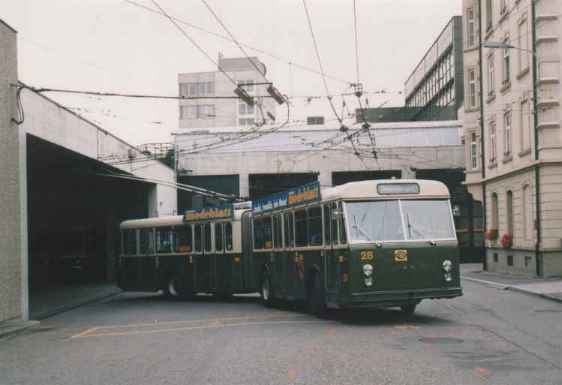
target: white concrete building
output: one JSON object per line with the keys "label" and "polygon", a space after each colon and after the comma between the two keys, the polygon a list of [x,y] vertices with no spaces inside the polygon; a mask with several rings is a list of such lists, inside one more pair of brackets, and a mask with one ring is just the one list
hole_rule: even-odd
{"label": "white concrete building", "polygon": [[[255,57],[247,58],[225,58],[220,54],[217,62],[219,69],[210,72],[182,73],[178,75],[179,95],[186,98],[193,97],[202,99],[188,100],[179,100],[179,127],[195,129],[220,127],[250,127],[256,124],[269,123],[275,120],[275,103],[266,93],[267,85],[266,66]],[[234,91],[237,85],[255,97],[256,105],[251,106],[236,98]],[[217,99],[221,97],[226,99]]]}
{"label": "white concrete building", "polygon": [[[555,0],[463,0],[463,16],[465,35],[465,96],[464,135],[467,172],[467,185],[474,198],[482,200],[486,209],[487,248],[486,265],[488,270],[542,276],[562,276],[562,132],[560,128],[561,70],[562,2]],[[505,48],[486,48],[494,44]]]}
{"label": "white concrete building", "polygon": [[[169,215],[177,213],[177,197],[174,170],[158,161],[147,159],[142,152],[124,141],[45,96],[37,93],[18,82],[17,67],[17,32],[0,20],[0,301],[0,322],[11,320],[27,320],[34,311],[30,298],[33,290],[45,291],[53,285],[62,286],[67,277],[60,268],[64,257],[87,259],[83,270],[89,282],[111,282],[115,275],[115,259],[119,252],[119,221],[133,217]],[[115,173],[135,177],[164,180],[164,184],[142,183],[136,180],[118,179],[107,175]],[[77,244],[76,249],[70,250],[64,247]]]}

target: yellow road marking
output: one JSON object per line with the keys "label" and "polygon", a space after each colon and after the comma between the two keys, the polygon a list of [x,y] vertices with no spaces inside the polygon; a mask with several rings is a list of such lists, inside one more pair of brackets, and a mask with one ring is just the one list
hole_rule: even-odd
{"label": "yellow road marking", "polygon": [[71,338],[83,337],[86,336],[91,333],[98,329],[98,327],[94,327],[87,329],[78,334],[71,336]]}
{"label": "yellow road marking", "polygon": [[95,337],[118,336],[137,335],[141,335],[180,331],[184,331],[221,328],[245,326],[261,325],[280,324],[291,324],[320,323],[325,321],[317,320],[306,321],[292,320],[285,320],[283,321],[269,321],[247,322],[243,322],[228,324],[216,323],[208,325],[195,326],[191,326],[171,328],[151,330],[135,330],[119,332],[96,333],[92,334],[90,330],[86,330],[90,333],[81,333],[70,338],[88,338]]}

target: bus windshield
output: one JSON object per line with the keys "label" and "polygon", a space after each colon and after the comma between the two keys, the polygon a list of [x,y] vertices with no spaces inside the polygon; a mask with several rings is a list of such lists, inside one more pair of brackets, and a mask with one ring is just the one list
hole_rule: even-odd
{"label": "bus windshield", "polygon": [[346,218],[348,222],[351,242],[399,241],[406,240],[426,240],[455,239],[455,233],[451,215],[449,200],[394,200],[359,202],[346,202]]}

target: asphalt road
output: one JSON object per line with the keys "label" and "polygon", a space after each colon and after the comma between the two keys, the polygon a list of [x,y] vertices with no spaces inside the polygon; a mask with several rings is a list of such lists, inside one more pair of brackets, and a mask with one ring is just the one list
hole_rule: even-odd
{"label": "asphalt road", "polygon": [[413,318],[405,319],[399,311],[333,312],[328,320],[320,320],[305,314],[297,308],[265,309],[254,298],[239,298],[229,303],[220,303],[204,297],[192,302],[167,301],[155,295],[122,294],[102,302],[82,307],[42,321],[40,328],[0,340],[0,385],[22,384],[29,385],[101,384],[105,385],[184,384],[207,385],[332,384],[375,385],[384,384],[472,384],[525,385],[562,384],[562,304],[510,291],[500,290],[470,282],[464,282],[465,295],[459,299],[422,302]]}

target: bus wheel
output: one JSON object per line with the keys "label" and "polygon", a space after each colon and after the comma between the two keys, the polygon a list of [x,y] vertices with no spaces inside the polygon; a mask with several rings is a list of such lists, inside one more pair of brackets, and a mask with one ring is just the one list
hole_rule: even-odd
{"label": "bus wheel", "polygon": [[326,317],[327,309],[325,302],[325,298],[324,291],[321,284],[320,278],[318,273],[314,273],[311,278],[308,294],[307,301],[307,305],[309,313],[314,315],[320,318]]}
{"label": "bus wheel", "polygon": [[400,307],[402,311],[405,315],[410,316],[414,314],[417,304],[405,304],[407,305],[403,305]]}
{"label": "bus wheel", "polygon": [[264,305],[268,307],[272,307],[274,303],[273,299],[271,282],[270,278],[265,272],[262,276],[260,292],[261,301]]}

